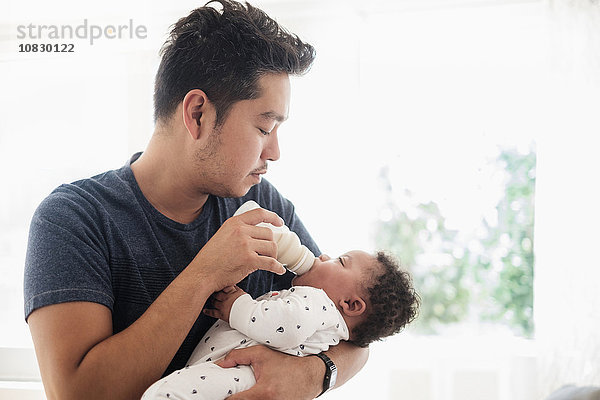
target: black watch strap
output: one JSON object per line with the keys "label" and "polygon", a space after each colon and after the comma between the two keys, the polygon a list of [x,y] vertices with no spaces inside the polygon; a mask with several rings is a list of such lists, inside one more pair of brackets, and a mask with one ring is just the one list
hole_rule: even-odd
{"label": "black watch strap", "polygon": [[325,364],[326,369],[324,378],[323,383],[323,389],[321,393],[317,397],[322,395],[334,387],[336,382],[337,376],[337,368],[333,361],[329,357],[323,353],[315,354],[314,355],[322,360]]}

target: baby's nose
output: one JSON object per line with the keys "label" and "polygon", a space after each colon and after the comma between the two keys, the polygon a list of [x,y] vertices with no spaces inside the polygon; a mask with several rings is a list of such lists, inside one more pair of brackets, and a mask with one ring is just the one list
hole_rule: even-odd
{"label": "baby's nose", "polygon": [[331,257],[326,254],[321,254],[318,258],[319,260],[323,262],[327,261],[331,259]]}

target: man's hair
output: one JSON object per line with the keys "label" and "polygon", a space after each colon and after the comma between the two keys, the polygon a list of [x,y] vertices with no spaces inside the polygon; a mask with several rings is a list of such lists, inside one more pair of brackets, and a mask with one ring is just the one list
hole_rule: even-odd
{"label": "man's hair", "polygon": [[[155,121],[168,119],[188,92],[193,89],[202,89],[216,109],[216,127],[223,124],[231,107],[235,102],[260,97],[259,78],[268,73],[286,73],[292,75],[300,75],[308,71],[315,57],[315,50],[311,45],[303,42],[295,35],[288,32],[259,8],[229,0],[213,0],[196,9],[173,25],[170,35],[160,51],[162,58],[155,80],[154,105],[154,117]],[[215,8],[209,3],[220,3],[221,11]]]}
{"label": "man's hair", "polygon": [[415,292],[410,274],[401,270],[397,261],[391,256],[381,251],[376,253],[376,258],[379,268],[375,268],[375,275],[371,278],[367,288],[369,309],[365,320],[353,329],[351,341],[361,347],[365,347],[370,343],[398,333],[409,323],[416,318],[420,302],[418,294]]}

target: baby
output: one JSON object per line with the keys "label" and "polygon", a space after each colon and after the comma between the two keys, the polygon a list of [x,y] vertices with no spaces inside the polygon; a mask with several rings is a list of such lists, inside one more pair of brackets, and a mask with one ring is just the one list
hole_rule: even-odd
{"label": "baby", "polygon": [[385,253],[379,252],[374,255],[354,250],[333,259],[325,255],[315,258],[312,267],[305,273],[294,278],[291,289],[268,293],[255,300],[238,287],[229,287],[214,295],[214,308],[204,310],[206,314],[219,319],[203,337],[190,358],[186,367],[154,383],[144,394],[142,399],[224,399],[232,394],[248,389],[256,383],[251,366],[239,366],[232,368],[222,368],[213,363],[234,349],[263,344],[291,355],[302,356],[317,354],[344,340],[352,342],[363,348],[372,342],[397,333],[416,317],[419,301],[407,272],[401,271],[395,260]]}

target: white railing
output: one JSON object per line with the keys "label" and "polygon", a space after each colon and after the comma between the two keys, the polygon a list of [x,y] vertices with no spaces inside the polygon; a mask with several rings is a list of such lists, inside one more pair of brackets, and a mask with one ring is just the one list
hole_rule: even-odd
{"label": "white railing", "polygon": [[[408,334],[400,334],[384,342],[372,344],[368,364],[357,376],[341,388],[322,396],[326,400],[340,400],[373,398],[380,399],[438,400],[530,400],[539,398],[537,383],[537,347],[533,341],[511,337],[499,336],[412,336]],[[29,400],[41,400],[45,399],[35,355],[33,349],[20,349],[0,348],[0,399]]]}
{"label": "white railing", "polygon": [[33,349],[17,348],[0,348],[0,400],[8,399],[21,400],[44,400],[45,397],[36,358]]}
{"label": "white railing", "polygon": [[445,336],[419,337],[401,334],[384,342],[372,345],[368,364],[356,377],[342,387],[325,395],[325,400],[338,400],[374,398],[379,399],[434,400],[533,400],[538,399],[537,386],[537,364],[536,347],[534,342],[517,338],[497,336]]}

